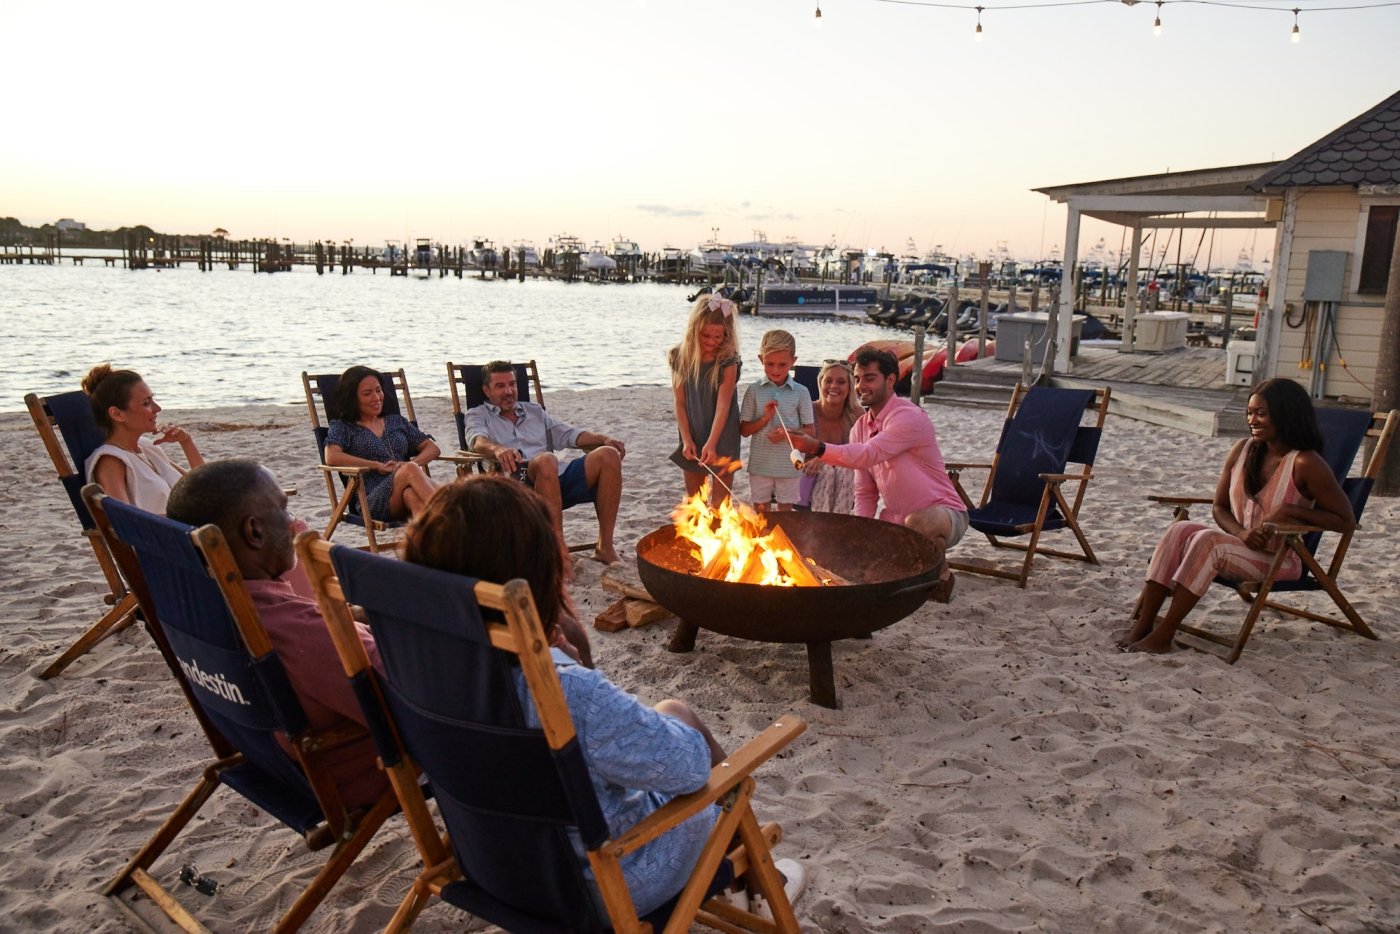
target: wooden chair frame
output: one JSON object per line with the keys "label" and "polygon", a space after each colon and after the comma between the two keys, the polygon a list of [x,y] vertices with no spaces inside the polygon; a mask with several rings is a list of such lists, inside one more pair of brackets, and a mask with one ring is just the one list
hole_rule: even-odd
{"label": "wooden chair frame", "polygon": [[[102,506],[106,496],[97,484],[88,484],[82,495],[151,626],[152,634],[217,757],[202,767],[200,780],[141,849],[103,890],[104,896],[115,897],[134,884],[183,931],[208,932],[149,871],[218,788],[224,774],[246,760],[205,716],[159,625],[159,615],[134,551],[117,537]],[[398,809],[395,795],[388,791],[369,807],[351,813],[346,807],[325,762],[325,756],[368,736],[364,727],[356,726],[324,731],[304,730],[288,738],[293,761],[301,768],[326,820],[303,837],[310,851],[334,846],[328,861],[273,928],[279,932],[296,931],[308,919],[388,817]],[[217,526],[207,525],[189,533],[220,591],[250,656],[260,658],[274,651],[227,544]]]}
{"label": "wooden chair frame", "polygon": [[[91,547],[108,589],[102,600],[110,608],[83,635],[44,669],[38,677],[45,680],[55,677],[73,662],[107,637],[123,630],[135,620],[138,604],[136,597],[127,588],[101,532],[96,528],[84,528],[82,534]],[[60,480],[65,486],[81,480],[81,464],[75,466],[58,435],[56,420],[48,407],[47,399],[30,392],[24,397],[26,406]]]}
{"label": "wooden chair frame", "polygon": [[[473,466],[482,473],[499,472],[499,466],[493,458],[466,449],[465,429],[463,420],[469,407],[463,371],[477,365],[470,364],[464,365],[448,361],[446,365],[453,408],[454,424],[457,428],[460,455],[477,459]],[[524,369],[527,381],[525,397],[528,401],[533,394],[533,401],[541,407],[545,408],[542,385],[536,361],[532,358],[526,362],[512,365]],[[596,546],[592,541],[567,545],[568,551],[572,553],[590,551]],[[580,448],[586,452],[595,448]]]}
{"label": "wooden chair frame", "polygon": [[[674,798],[636,826],[586,853],[615,931],[624,934],[648,933],[652,927],[639,920],[622,872],[620,859],[712,804],[720,803],[723,811],[665,928],[667,934],[689,930],[692,919],[717,930],[798,932],[800,928],[771,855],[771,847],[782,838],[778,824],[759,825],[750,806],[755,787],[752,772],[806,730],[806,723],[791,713],[779,719],[714,768],[706,785],[696,792]],[[505,620],[488,624],[492,646],[517,655],[550,748],[557,751],[575,740],[575,730],[527,582],[518,579],[499,585],[478,581],[474,592],[478,605],[501,612]],[[463,874],[427,808],[418,781],[419,770],[400,746],[397,764],[388,771],[424,866],[386,931],[406,931],[430,900]],[[297,553],[315,588],[317,598],[348,677],[354,679],[369,670],[369,661],[355,632],[353,616],[331,560],[333,546],[311,531],[297,537]],[[704,899],[708,885],[726,855],[731,860],[736,878],[747,875],[771,907],[774,920],[768,920],[718,899]],[[371,679],[373,693],[388,719],[387,708],[377,683]],[[727,845],[737,838],[740,845],[726,853]]]}
{"label": "wooden chair frame", "polygon": [[[1263,581],[1233,583],[1232,588],[1250,606],[1239,628],[1234,634],[1223,634],[1183,622],[1177,630],[1227,648],[1226,662],[1232,665],[1238,660],[1263,610],[1268,608],[1283,614],[1318,622],[1374,640],[1379,638],[1342,592],[1337,582],[1355,530],[1341,534],[1327,567],[1323,568],[1303,542],[1307,535],[1325,531],[1317,527],[1302,524],[1278,525],[1277,530],[1283,539]],[[1278,572],[1289,552],[1298,555],[1306,570],[1342,614],[1342,619],[1278,601],[1273,591]],[[1400,423],[1400,409],[1374,413],[1366,437],[1374,441],[1370,451],[1364,454],[1361,478],[1373,481],[1377,479]],[[1187,518],[1189,505],[1213,503],[1211,498],[1152,495],[1148,499],[1174,507],[1173,522]],[[1132,617],[1136,620],[1141,600]]]}
{"label": "wooden chair frame", "polygon": [[[1089,482],[1093,476],[1091,464],[1080,464],[1076,471],[1055,474],[1045,473],[1039,474],[1045,485],[1035,521],[1017,526],[1018,532],[1031,534],[1029,542],[1012,541],[989,533],[982,533],[994,547],[1016,549],[1026,554],[1018,569],[948,560],[949,568],[1016,581],[1019,587],[1025,587],[1037,554],[1095,564],[1100,563],[1082,530],[1078,516]],[[945,465],[959,495],[969,510],[988,503],[1002,455],[999,444],[990,463],[954,463]],[[1041,534],[1052,503],[1056,505],[1081,549],[1078,553],[1040,547]],[[1094,415],[1093,428],[1101,430],[1106,420],[1111,393],[1111,387],[1094,388],[1093,402],[1085,409]],[[988,470],[979,501],[975,504],[961,483],[961,472],[972,469]],[[1005,417],[1010,421],[1031,388],[1017,383]],[[1072,503],[1067,499],[1062,488],[1067,483],[1075,485]]]}

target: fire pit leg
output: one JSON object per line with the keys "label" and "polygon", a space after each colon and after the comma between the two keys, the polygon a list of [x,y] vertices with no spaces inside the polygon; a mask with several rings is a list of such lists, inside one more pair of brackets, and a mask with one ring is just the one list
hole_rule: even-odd
{"label": "fire pit leg", "polygon": [[698,630],[698,626],[680,618],[668,646],[668,651],[675,653],[683,653],[692,651],[695,646]]}
{"label": "fire pit leg", "polygon": [[809,686],[812,702],[820,706],[835,709],[839,707],[835,684],[830,642],[808,642],[807,646],[809,665]]}

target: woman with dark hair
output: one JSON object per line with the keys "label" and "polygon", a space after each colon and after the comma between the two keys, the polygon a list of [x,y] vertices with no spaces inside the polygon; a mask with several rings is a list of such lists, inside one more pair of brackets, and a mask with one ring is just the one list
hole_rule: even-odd
{"label": "woman with dark hair", "polygon": [[[1318,453],[1324,444],[1310,396],[1300,385],[1288,379],[1271,379],[1257,386],[1245,409],[1251,436],[1235,445],[1226,459],[1214,496],[1212,515],[1219,528],[1187,521],[1173,522],[1160,541],[1150,563],[1137,614],[1117,641],[1123,651],[1160,653],[1170,651],[1177,628],[1217,576],[1236,581],[1262,581],[1281,542],[1272,527],[1281,523],[1305,524],[1343,533],[1356,527],[1352,510],[1331,469]],[[1291,552],[1281,566],[1276,579],[1295,580],[1302,574],[1302,561]],[[1171,600],[1164,616],[1157,615],[1169,596]]]}
{"label": "woman with dark hair", "polygon": [[[520,577],[527,581],[552,651],[553,661],[602,812],[615,839],[676,796],[696,790],[707,782],[711,767],[724,759],[724,751],[693,711],[680,700],[665,700],[650,708],[587,666],[587,636],[576,622],[565,586],[565,553],[550,511],[538,494],[524,485],[499,476],[481,476],[440,488],[406,530],[403,558],[408,562],[497,583]],[[623,859],[622,868],[639,913],[646,915],[683,889],[718,814],[710,807]],[[516,674],[517,689],[528,726],[540,726],[523,674]],[[801,867],[789,859],[777,862],[791,884],[802,877]]]}
{"label": "woman with dark hair", "polygon": [[157,417],[163,409],[155,402],[152,392],[139,374],[130,370],[115,370],[107,363],[93,368],[82,381],[82,390],[89,395],[94,421],[105,433],[105,443],[92,452],[83,466],[89,480],[100,484],[108,495],[152,513],[165,514],[169,491],[185,472],[158,446],[174,442],[180,446],[191,469],[205,462],[188,432],[179,426],[158,424]]}
{"label": "woman with dark hair", "polygon": [[384,392],[380,374],[371,368],[356,365],[343,372],[326,409],[331,420],[326,439],[325,461],[328,466],[369,468],[373,471],[362,474],[372,518],[380,520],[400,519],[416,514],[436,488],[423,467],[441,453],[433,438],[398,414],[383,415]]}

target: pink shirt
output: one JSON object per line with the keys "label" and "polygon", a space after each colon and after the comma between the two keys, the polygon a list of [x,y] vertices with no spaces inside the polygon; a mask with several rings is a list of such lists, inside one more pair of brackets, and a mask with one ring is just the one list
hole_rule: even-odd
{"label": "pink shirt", "polygon": [[[364,716],[353,693],[316,602],[296,592],[283,580],[245,580],[245,585],[313,730],[329,730],[351,721],[364,725]],[[386,776],[377,766],[374,743],[367,737],[323,757],[347,807],[353,810],[373,802],[389,788]],[[373,666],[381,668],[377,647],[368,628],[357,622],[357,630]]]}
{"label": "pink shirt", "polygon": [[855,470],[855,515],[876,517],[877,500],[883,498],[884,506],[877,518],[900,525],[910,513],[932,505],[941,505],[962,513],[966,508],[948,476],[932,422],[921,409],[902,397],[893,396],[876,415],[869,411],[856,421],[851,431],[851,443],[843,445],[827,444],[822,461]]}

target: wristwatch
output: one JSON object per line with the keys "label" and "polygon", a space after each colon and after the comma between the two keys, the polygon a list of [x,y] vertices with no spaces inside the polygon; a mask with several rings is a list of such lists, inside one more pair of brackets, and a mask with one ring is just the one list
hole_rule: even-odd
{"label": "wristwatch", "polygon": [[813,455],[814,458],[819,459],[823,456],[826,448],[826,443],[823,441],[819,441],[818,446]]}

